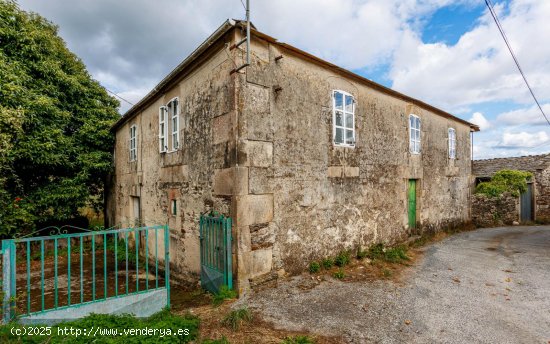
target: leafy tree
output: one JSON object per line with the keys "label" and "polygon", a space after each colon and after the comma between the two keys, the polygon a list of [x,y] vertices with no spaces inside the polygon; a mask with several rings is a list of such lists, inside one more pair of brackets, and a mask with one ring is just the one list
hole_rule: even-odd
{"label": "leafy tree", "polygon": [[523,171],[511,170],[502,170],[497,172],[496,172],[489,182],[483,182],[477,185],[475,192],[477,194],[484,194],[491,197],[498,197],[507,191],[516,197],[527,190],[527,180],[532,177],[532,173]]}
{"label": "leafy tree", "polygon": [[107,94],[98,82],[92,79],[81,60],[68,50],[64,42],[57,34],[58,28],[39,14],[23,12],[12,0],[0,0],[0,236],[12,235],[17,230],[32,228],[37,221],[65,221],[75,216],[81,206],[93,206],[97,211],[101,209],[104,180],[111,167],[113,138],[110,128],[119,117],[117,111],[118,101]]}

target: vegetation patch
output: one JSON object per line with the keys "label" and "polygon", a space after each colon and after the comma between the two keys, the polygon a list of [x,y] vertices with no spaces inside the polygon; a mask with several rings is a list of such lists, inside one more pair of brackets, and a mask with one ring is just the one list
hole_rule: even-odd
{"label": "vegetation patch", "polygon": [[213,295],[212,302],[213,306],[218,306],[222,304],[225,300],[231,299],[235,299],[237,297],[237,293],[236,291],[231,289],[227,286],[226,285],[222,285],[218,293]]}
{"label": "vegetation patch", "polygon": [[406,247],[404,246],[390,247],[386,247],[381,243],[373,245],[369,248],[367,256],[373,260],[381,260],[392,263],[400,263],[404,261],[410,260],[406,253]]}
{"label": "vegetation patch", "polygon": [[227,327],[232,329],[233,331],[237,331],[240,327],[243,322],[250,322],[253,318],[251,313],[246,307],[232,311],[222,320],[222,324]]}
{"label": "vegetation patch", "polygon": [[349,264],[351,260],[351,255],[349,251],[341,251],[336,257],[334,261],[335,265],[339,267],[343,267]]}
{"label": "vegetation patch", "polygon": [[292,337],[286,337],[281,344],[315,344],[315,341],[308,336],[296,336]]}
{"label": "vegetation patch", "polygon": [[343,279],[345,277],[345,273],[343,269],[341,267],[338,271],[334,272],[333,276],[338,279]]}
{"label": "vegetation patch", "polygon": [[321,263],[322,265],[325,270],[328,270],[333,267],[334,263],[334,260],[331,258],[324,258]]}
{"label": "vegetation patch", "polygon": [[320,271],[320,264],[317,262],[312,262],[311,264],[310,262],[309,269],[310,273],[316,273]]}
{"label": "vegetation patch", "polygon": [[532,173],[523,171],[511,170],[503,170],[496,172],[489,182],[482,182],[477,185],[475,191],[476,194],[482,194],[491,197],[499,197],[503,194],[509,192],[512,196],[517,197],[527,190],[527,181],[532,177]]}

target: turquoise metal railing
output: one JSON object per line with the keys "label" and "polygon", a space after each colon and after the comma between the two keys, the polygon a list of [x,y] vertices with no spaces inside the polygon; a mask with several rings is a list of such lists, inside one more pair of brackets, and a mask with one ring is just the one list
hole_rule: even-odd
{"label": "turquoise metal railing", "polygon": [[[23,237],[2,241],[2,274],[1,278],[3,294],[3,318],[6,322],[13,318],[15,311],[24,315],[30,315],[102,301],[163,288],[167,290],[167,306],[170,307],[169,230],[166,225],[134,228],[115,229],[70,233],[65,229],[55,228],[51,236]],[[154,276],[149,274],[150,264],[152,268],[154,259]],[[123,270],[119,272],[119,263],[123,265]],[[165,256],[159,258],[159,252]],[[164,276],[158,272],[164,270]],[[152,255],[149,245],[154,250]],[[145,274],[140,280],[140,273]]]}

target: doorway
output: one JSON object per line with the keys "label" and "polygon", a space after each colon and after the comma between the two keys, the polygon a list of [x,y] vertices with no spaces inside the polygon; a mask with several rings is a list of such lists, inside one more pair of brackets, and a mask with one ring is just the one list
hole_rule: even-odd
{"label": "doorway", "polygon": [[417,180],[413,179],[409,179],[408,186],[408,224],[410,229],[412,229],[416,228],[416,198]]}

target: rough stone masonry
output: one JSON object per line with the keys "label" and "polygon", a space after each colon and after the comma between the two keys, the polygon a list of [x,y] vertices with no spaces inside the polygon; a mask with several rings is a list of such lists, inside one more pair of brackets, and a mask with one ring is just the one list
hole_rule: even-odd
{"label": "rough stone masonry", "polygon": [[[199,214],[213,209],[233,218],[233,254],[235,282],[240,292],[246,292],[250,287],[271,281],[280,273],[299,273],[313,260],[335,255],[341,250],[365,247],[375,242],[396,243],[415,233],[470,221],[469,197],[471,192],[470,134],[478,128],[443,111],[377,84],[252,29],[251,64],[241,73],[231,72],[243,62],[245,45],[233,48],[243,37],[242,23],[228,21],[116,124],[115,172],[112,177],[108,202],[108,220],[114,224],[128,224],[137,219],[144,224],[169,223],[172,272],[184,280],[196,279],[200,270],[198,226]],[[353,126],[356,141],[347,146],[335,144],[334,91],[345,92],[354,102]],[[166,124],[158,109],[177,97],[179,101],[179,148],[159,153],[159,143],[164,125],[175,128],[169,117]],[[419,154],[410,153],[410,114],[418,116],[421,122]],[[456,132],[456,157],[449,158],[449,128]],[[408,180],[416,180],[416,197],[411,203]],[[131,147],[137,147],[137,159],[130,161]],[[416,212],[416,220],[410,223],[409,211]],[[169,129],[168,141],[177,139]],[[132,136],[131,126],[137,129],[137,135]]]}

